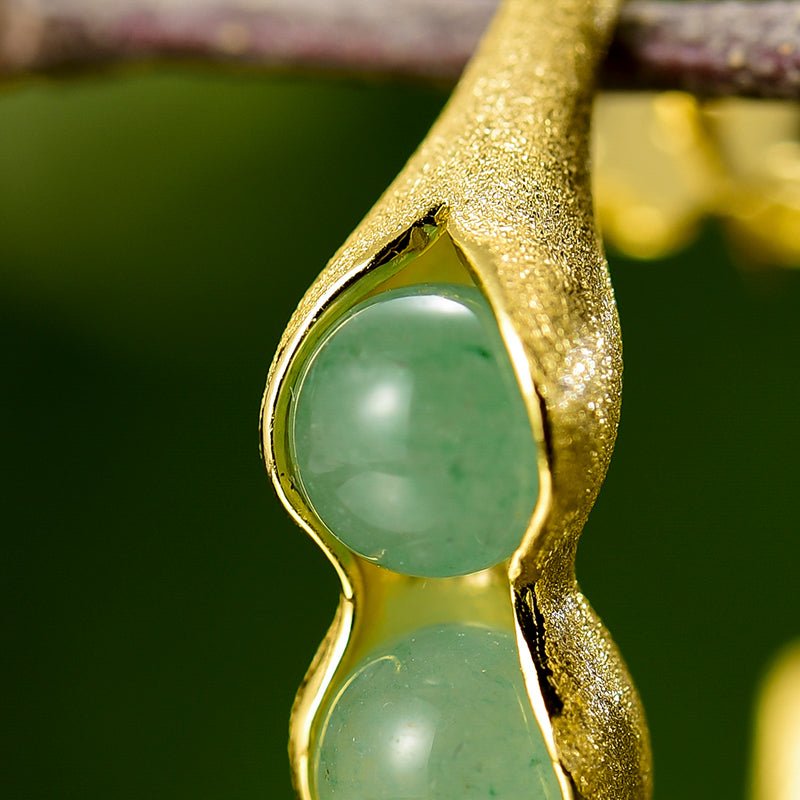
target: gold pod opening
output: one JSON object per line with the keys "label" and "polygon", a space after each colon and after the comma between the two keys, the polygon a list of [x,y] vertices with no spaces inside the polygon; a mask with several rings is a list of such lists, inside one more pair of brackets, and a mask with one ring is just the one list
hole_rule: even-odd
{"label": "gold pod opening", "polygon": [[[314,750],[331,704],[363,659],[385,643],[430,626],[459,623],[507,632],[514,641],[527,700],[546,749],[563,800],[573,797],[571,784],[560,765],[539,677],[519,621],[518,599],[512,589],[523,558],[530,556],[551,504],[549,449],[541,399],[536,392],[526,353],[492,285],[481,278],[447,228],[447,208],[440,207],[432,211],[368,261],[354,269],[307,313],[273,365],[262,412],[263,450],[270,474],[282,501],[298,524],[314,539],[338,571],[342,585],[342,597],[336,619],[309,672],[293,711],[290,749],[296,786],[303,800],[316,800]],[[300,486],[289,443],[295,383],[320,340],[357,303],[388,291],[428,283],[450,283],[477,288],[488,302],[527,412],[529,433],[536,446],[539,491],[534,510],[511,556],[488,568],[455,577],[418,577],[402,574],[375,565],[346,546],[320,518]]]}
{"label": "gold pod opening", "polygon": [[550,506],[551,482],[549,465],[551,445],[547,432],[544,403],[535,388],[528,357],[509,316],[502,306],[502,295],[482,273],[474,268],[448,229],[446,208],[441,207],[432,211],[366,263],[357,267],[327,293],[318,306],[306,314],[294,335],[279,352],[271,372],[261,412],[262,449],[269,473],[283,503],[298,523],[319,545],[339,570],[347,573],[343,582],[346,596],[351,597],[356,562],[363,562],[368,569],[369,561],[355,556],[350,549],[342,544],[318,515],[303,493],[292,458],[289,425],[297,380],[319,342],[354,304],[394,289],[427,284],[448,284],[468,286],[477,289],[488,303],[515,376],[518,390],[526,408],[531,436],[537,450],[538,496],[534,510],[513,554],[507,559],[512,576],[518,573],[520,559],[535,548],[535,539]]}

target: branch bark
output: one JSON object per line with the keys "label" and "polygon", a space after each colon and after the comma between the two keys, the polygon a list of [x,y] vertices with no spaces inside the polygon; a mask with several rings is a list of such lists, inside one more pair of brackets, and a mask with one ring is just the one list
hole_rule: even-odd
{"label": "branch bark", "polygon": [[[39,73],[51,74],[149,60],[175,60],[246,65],[266,69],[318,71],[420,78],[451,82],[456,79],[495,10],[498,0],[0,0],[0,79]],[[603,76],[606,87],[617,89],[685,89],[704,96],[729,95],[788,98],[800,98],[800,0],[777,2],[663,2],[632,0],[625,7]]]}

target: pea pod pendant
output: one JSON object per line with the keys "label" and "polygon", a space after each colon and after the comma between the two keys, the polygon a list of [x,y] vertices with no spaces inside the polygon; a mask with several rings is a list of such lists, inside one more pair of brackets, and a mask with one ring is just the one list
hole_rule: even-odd
{"label": "pea pod pendant", "polygon": [[651,793],[650,749],[644,716],[625,665],[608,634],[578,589],[574,569],[577,541],[611,458],[620,409],[621,344],[614,298],[593,216],[588,159],[589,121],[595,74],[616,18],[617,0],[505,0],[460,84],[419,150],[310,288],[288,325],[271,369],[262,412],[263,448],[269,473],[286,508],[329,557],[343,584],[338,613],[298,695],[291,720],[290,751],[295,788],[301,800],[470,800],[487,797],[539,800],[637,800]]}

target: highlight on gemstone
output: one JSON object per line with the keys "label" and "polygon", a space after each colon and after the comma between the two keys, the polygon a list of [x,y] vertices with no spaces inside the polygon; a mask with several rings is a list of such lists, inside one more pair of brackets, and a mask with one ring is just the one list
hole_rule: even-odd
{"label": "highlight on gemstone", "polygon": [[371,653],[350,673],[326,709],[320,725],[313,766],[317,800],[397,800],[402,797],[417,800],[561,800],[562,795],[542,735],[533,716],[525,690],[512,634],[475,625],[453,623],[424,628]]}
{"label": "highlight on gemstone", "polygon": [[324,333],[299,373],[290,410],[289,443],[296,481],[308,504],[333,535],[362,557],[395,572],[424,577],[449,577],[476,572],[506,560],[520,544],[538,499],[537,448],[522,395],[492,311],[478,288],[453,284],[425,284],[385,291],[355,305]]}

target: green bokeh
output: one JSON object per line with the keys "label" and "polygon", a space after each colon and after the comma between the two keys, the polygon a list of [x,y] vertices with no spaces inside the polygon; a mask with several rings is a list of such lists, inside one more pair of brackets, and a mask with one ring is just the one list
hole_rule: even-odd
{"label": "green bokeh", "polygon": [[[324,558],[290,523],[272,494],[258,456],[257,416],[265,374],[280,332],[305,287],[401,166],[437,113],[446,95],[433,90],[183,73],[104,78],[15,89],[0,97],[0,323],[3,333],[0,428],[3,442],[4,644],[2,796],[27,800],[242,800],[291,797],[285,749],[287,718],[293,694],[334,612],[338,583]],[[626,381],[623,421],[613,466],[583,543],[579,566],[584,587],[625,652],[648,708],[656,754],[657,800],[744,797],[753,691],[770,653],[798,632],[797,454],[800,450],[800,272],[744,274],[733,266],[719,235],[711,230],[699,245],[669,261],[646,264],[611,259],[625,335]]]}

